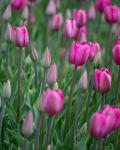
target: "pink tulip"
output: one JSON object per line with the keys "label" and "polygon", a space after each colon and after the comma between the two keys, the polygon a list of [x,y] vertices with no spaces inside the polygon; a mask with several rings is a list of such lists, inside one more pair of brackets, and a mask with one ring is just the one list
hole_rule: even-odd
{"label": "pink tulip", "polygon": [[87,40],[87,30],[86,26],[82,26],[82,28],[81,26],[79,30],[80,40],[82,42],[86,42]]}
{"label": "pink tulip", "polygon": [[11,0],[11,5],[13,9],[18,10],[25,6],[25,4],[26,0]]}
{"label": "pink tulip", "polygon": [[110,5],[106,7],[105,12],[105,18],[108,23],[114,23],[118,22],[119,16],[119,10],[117,6],[115,5]]}
{"label": "pink tulip", "polygon": [[100,69],[95,69],[94,74],[94,86],[97,91],[102,93],[106,93],[110,90],[111,86],[112,77],[108,69],[106,68],[101,68],[103,69],[98,70]]}
{"label": "pink tulip", "polygon": [[118,65],[120,65],[120,41],[117,41],[114,46],[112,51],[113,55],[114,62]]}
{"label": "pink tulip", "polygon": [[95,7],[93,2],[91,2],[90,5],[88,12],[88,19],[93,20],[94,20],[96,16]]}
{"label": "pink tulip", "polygon": [[21,26],[23,27],[13,27],[12,32],[13,41],[15,42],[18,47],[24,47],[28,45],[29,41],[29,37],[27,29],[25,26]]}
{"label": "pink tulip", "polygon": [[52,15],[56,13],[56,5],[54,1],[55,0],[49,0],[46,10],[46,14],[48,15]]}
{"label": "pink tulip", "polygon": [[48,83],[50,84],[54,84],[57,80],[57,67],[55,63],[53,65],[52,63],[48,71],[47,78],[46,78]]}
{"label": "pink tulip", "polygon": [[63,19],[62,18],[62,14],[60,13],[56,13],[58,14],[54,14],[52,19],[50,23],[50,27],[52,31],[57,31],[61,28]]}
{"label": "pink tulip", "polygon": [[90,52],[89,58],[90,60],[95,58],[95,57],[98,53],[99,51],[100,53],[100,45],[96,42],[89,42]]}
{"label": "pink tulip", "polygon": [[104,12],[105,7],[111,4],[111,1],[109,0],[96,0],[96,6],[98,11],[102,13],[103,12]]}
{"label": "pink tulip", "polygon": [[33,130],[33,116],[31,111],[27,112],[23,121],[22,128],[21,127],[22,134],[26,136],[30,136],[32,134]]}
{"label": "pink tulip", "polygon": [[68,58],[70,63],[76,65],[77,66],[81,66],[86,63],[87,59],[88,61],[89,53],[90,50],[88,44],[85,42],[73,42],[70,48],[69,54],[67,55],[69,55]]}
{"label": "pink tulip", "polygon": [[90,119],[89,126],[89,132],[91,136],[98,139],[105,138],[109,132],[110,130],[110,121],[111,121],[110,117],[105,115],[105,114],[99,112],[95,112]]}
{"label": "pink tulip", "polygon": [[56,89],[50,90],[52,89],[47,89],[47,90],[43,92],[43,96],[42,99],[43,97],[42,103],[43,101],[43,107],[45,112],[46,112],[50,115],[54,115],[60,112],[62,108],[63,104],[63,98],[64,100],[63,95],[63,94],[61,90],[60,89]]}
{"label": "pink tulip", "polygon": [[78,27],[84,26],[86,24],[87,20],[87,15],[85,10],[83,9],[77,10],[75,9],[73,13],[73,19],[75,19]]}
{"label": "pink tulip", "polygon": [[76,21],[74,20],[66,19],[64,25],[64,36],[67,38],[72,38],[76,39],[78,36],[78,29],[76,23]]}

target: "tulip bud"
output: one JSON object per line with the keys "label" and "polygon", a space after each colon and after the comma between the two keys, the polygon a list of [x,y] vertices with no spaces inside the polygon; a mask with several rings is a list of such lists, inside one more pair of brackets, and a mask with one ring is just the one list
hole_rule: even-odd
{"label": "tulip bud", "polygon": [[109,92],[109,91],[111,87],[112,77],[108,69],[107,68],[104,68],[100,69],[95,69],[94,74],[94,83],[93,81],[95,89],[99,92],[101,93],[105,93]]}
{"label": "tulip bud", "polygon": [[54,115],[60,112],[62,108],[63,102],[63,98],[64,100],[63,95],[63,94],[61,90],[60,89],[56,89],[52,90],[50,89],[46,89],[48,90],[44,91],[43,96],[43,107],[45,111],[46,112],[50,115]]}
{"label": "tulip bud", "polygon": [[5,36],[6,41],[11,42],[12,40],[12,26],[8,23],[6,27]]}
{"label": "tulip bud", "polygon": [[25,60],[25,63],[26,65],[30,65],[34,62],[30,59],[32,58],[28,55]]}
{"label": "tulip bud", "polygon": [[117,41],[114,45],[112,52],[113,54],[113,58],[116,65],[120,65],[120,41]]}
{"label": "tulip bud", "polygon": [[71,12],[69,8],[67,8],[66,11],[66,20],[67,18],[70,19],[72,18]]}
{"label": "tulip bud", "polygon": [[63,20],[62,18],[62,14],[60,13],[56,13],[58,14],[54,14],[50,23],[50,27],[52,31],[57,31],[61,28]]}
{"label": "tulip bud", "polygon": [[25,6],[22,13],[22,19],[24,20],[28,20],[29,16],[29,11],[27,6]]}
{"label": "tulip bud", "polygon": [[30,112],[27,112],[24,119],[22,124],[21,131],[24,136],[30,136],[32,134],[33,130],[33,116],[32,111],[28,111]]}
{"label": "tulip bud", "polygon": [[56,13],[56,5],[54,1],[53,0],[49,0],[46,10],[46,14],[48,15],[52,15]]}
{"label": "tulip bud", "polygon": [[4,83],[2,88],[1,95],[3,98],[8,99],[10,98],[11,94],[11,84],[9,80],[8,81]]}
{"label": "tulip bud", "polygon": [[77,66],[81,66],[86,63],[89,57],[90,49],[87,42],[73,42],[71,46],[69,51],[68,58],[70,63],[76,65]]}
{"label": "tulip bud", "polygon": [[73,13],[73,19],[75,19],[78,27],[84,26],[86,24],[87,20],[87,15],[85,10],[83,9],[77,10],[75,9]]}
{"label": "tulip bud", "polygon": [[17,46],[21,48],[27,46],[29,42],[29,35],[26,27],[24,26],[20,26],[22,27],[13,27],[12,32],[13,41],[14,41]]}
{"label": "tulip bud", "polygon": [[53,89],[58,89],[59,87],[58,86],[58,82],[55,82],[53,86]]}
{"label": "tulip bud", "polygon": [[101,57],[101,53],[100,50],[94,58],[94,63],[96,67],[98,66],[99,67],[102,63]]}
{"label": "tulip bud", "polygon": [[34,13],[30,13],[29,20],[29,21],[31,25],[35,24],[36,20]]}
{"label": "tulip bud", "polygon": [[[98,139],[105,138],[109,132],[110,131],[110,127],[111,119],[110,120],[109,116],[107,116],[101,113],[97,112],[95,113],[94,113],[90,119],[89,126],[89,132],[91,136]],[[103,126],[104,124],[104,128]]]}
{"label": "tulip bud", "polygon": [[57,79],[57,73],[58,75],[57,70],[57,68],[55,62],[53,65],[52,63],[48,71],[46,79],[49,84],[54,84],[55,83]]}
{"label": "tulip bud", "polygon": [[39,94],[38,100],[37,98],[36,106],[38,110],[38,111],[43,112],[44,112],[43,102],[44,98],[44,94],[43,92],[40,96]]}
{"label": "tulip bud", "polygon": [[25,6],[25,4],[26,0],[11,0],[11,5],[13,9],[18,10]]}
{"label": "tulip bud", "polygon": [[42,61],[41,62],[43,67],[48,68],[50,66],[51,62],[51,54],[48,48],[46,48],[44,53],[42,57]]}
{"label": "tulip bud", "polygon": [[82,28],[81,26],[79,30],[80,38],[80,42],[87,42],[87,30],[86,26],[82,26]]}
{"label": "tulip bud", "polygon": [[93,2],[91,2],[90,5],[88,12],[88,19],[93,20],[94,20],[96,16],[95,7]]}
{"label": "tulip bud", "polygon": [[8,5],[3,14],[3,18],[4,20],[9,21],[11,18],[12,10],[11,12],[11,7],[12,6]]}
{"label": "tulip bud", "polygon": [[36,49],[32,46],[30,46],[30,56],[33,61],[36,61],[38,58],[38,53]]}
{"label": "tulip bud", "polygon": [[65,48],[61,48],[59,54],[60,59],[61,58],[65,56],[66,50]]}
{"label": "tulip bud", "polygon": [[88,78],[87,71],[85,70],[82,75],[79,82],[80,89],[85,90],[87,89],[88,85]]}

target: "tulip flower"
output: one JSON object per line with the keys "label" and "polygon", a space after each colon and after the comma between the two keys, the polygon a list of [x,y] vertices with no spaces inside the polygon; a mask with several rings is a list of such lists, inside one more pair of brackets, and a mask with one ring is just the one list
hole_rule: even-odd
{"label": "tulip flower", "polygon": [[90,50],[88,44],[85,42],[73,42],[71,46],[69,51],[68,58],[70,63],[76,65],[77,66],[81,66],[86,63],[89,57]]}
{"label": "tulip flower", "polygon": [[16,44],[17,46],[21,48],[27,46],[29,42],[29,37],[27,29],[25,26],[17,27],[14,26],[13,28],[13,32],[12,30],[13,34],[12,32],[13,40]]}
{"label": "tulip flower", "polygon": [[56,5],[54,1],[55,0],[49,0],[46,10],[46,14],[48,15],[52,15],[56,13]]}
{"label": "tulip flower", "polygon": [[11,0],[11,5],[13,9],[18,10],[25,6],[25,1],[27,0]]}
{"label": "tulip flower", "polygon": [[41,63],[43,67],[48,68],[50,66],[51,62],[51,54],[48,48],[46,48],[44,54],[43,54]]}
{"label": "tulip flower", "polygon": [[73,19],[75,19],[78,27],[80,27],[86,24],[87,20],[87,15],[85,10],[83,9],[77,10],[75,9],[73,13]]}
{"label": "tulip flower", "polygon": [[66,19],[64,25],[64,36],[67,38],[72,38],[76,39],[78,36],[78,29],[76,23],[76,21],[74,20]]}
{"label": "tulip flower", "polygon": [[96,16],[95,7],[93,2],[91,2],[90,5],[88,12],[88,19],[93,20],[94,20]]}
{"label": "tulip flower", "polygon": [[115,65],[120,65],[120,41],[117,41],[114,45],[113,50],[112,50],[114,62],[117,64]]}
{"label": "tulip flower", "polygon": [[30,136],[32,134],[33,130],[33,116],[31,111],[27,112],[23,121],[21,131],[24,136]]}
{"label": "tulip flower", "polygon": [[43,98],[42,96],[43,100],[42,101],[43,105],[42,103],[45,112],[47,112],[50,116],[53,115],[54,115],[60,112],[62,108],[63,102],[63,94],[61,90],[60,89],[56,89],[52,90],[51,89],[47,89],[47,90],[43,92]]}
{"label": "tulip flower", "polygon": [[58,14],[54,14],[52,19],[50,23],[50,27],[52,31],[57,31],[61,28],[63,20],[62,19],[62,14],[60,13],[56,13]]}
{"label": "tulip flower", "polygon": [[57,68],[55,62],[53,65],[52,63],[48,71],[46,79],[49,84],[54,84],[57,80]]}
{"label": "tulip flower", "polygon": [[109,0],[96,0],[96,6],[98,11],[102,13],[104,12],[105,7],[111,4],[111,1]]}
{"label": "tulip flower", "polygon": [[119,16],[119,8],[115,5],[110,5],[106,7],[105,12],[105,18],[108,23],[114,23],[118,22]]}
{"label": "tulip flower", "polygon": [[100,69],[95,69],[94,74],[94,86],[97,91],[101,93],[106,93],[110,90],[111,86],[112,77],[108,69],[106,68],[101,68],[103,69],[98,70]]}
{"label": "tulip flower", "polygon": [[86,42],[87,40],[87,30],[86,26],[82,26],[82,28],[81,26],[79,30],[80,40],[82,42]]}
{"label": "tulip flower", "polygon": [[11,5],[8,5],[3,14],[3,19],[7,21],[9,21],[11,19],[12,13],[11,9]]}
{"label": "tulip flower", "polygon": [[89,43],[90,51],[89,58],[90,60],[95,58],[95,57],[98,53],[99,51],[100,53],[100,47],[99,43],[95,42],[89,42],[88,45]]}
{"label": "tulip flower", "polygon": [[99,139],[105,138],[108,134],[110,130],[111,121],[110,117],[105,115],[105,114],[99,112],[95,112],[90,119],[89,124],[89,132],[92,137]]}

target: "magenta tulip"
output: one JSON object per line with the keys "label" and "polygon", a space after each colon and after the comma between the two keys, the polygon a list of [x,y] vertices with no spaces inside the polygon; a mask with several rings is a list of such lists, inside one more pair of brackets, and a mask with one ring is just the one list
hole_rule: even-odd
{"label": "magenta tulip", "polygon": [[75,65],[78,66],[83,66],[81,65],[85,64],[89,57],[89,52],[90,50],[88,44],[85,42],[73,42],[70,48],[69,54],[67,55],[69,55],[68,58],[70,63]]}
{"label": "magenta tulip", "polygon": [[50,27],[52,31],[57,31],[61,28],[63,20],[62,18],[62,14],[60,13],[56,13],[58,14],[54,14],[52,19],[50,23]]}
{"label": "magenta tulip", "polygon": [[90,119],[89,124],[89,132],[91,136],[98,139],[105,138],[109,132],[110,130],[110,121],[111,121],[110,117],[105,115],[105,114],[99,112],[95,112]]}
{"label": "magenta tulip", "polygon": [[108,69],[106,68],[101,68],[103,69],[98,70],[100,69],[95,69],[94,74],[94,86],[97,91],[101,93],[106,93],[110,90],[111,86],[112,77]]}
{"label": "magenta tulip", "polygon": [[17,46],[22,48],[23,47],[27,46],[29,42],[29,37],[27,29],[25,26],[21,26],[23,27],[13,27],[12,32],[13,41],[15,42]]}
{"label": "magenta tulip", "polygon": [[25,6],[25,4],[26,0],[11,0],[11,5],[13,9],[18,10]]}
{"label": "magenta tulip", "polygon": [[96,6],[98,11],[102,13],[103,12],[104,12],[105,7],[111,4],[111,1],[109,0],[96,0]]}
{"label": "magenta tulip", "polygon": [[90,60],[95,58],[95,57],[98,53],[99,51],[100,53],[100,45],[96,42],[90,42],[88,43],[90,48],[90,53],[89,58]]}
{"label": "magenta tulip", "polygon": [[73,19],[75,19],[78,27],[84,26],[86,24],[87,20],[87,15],[85,10],[83,9],[77,10],[75,9],[73,13]]}
{"label": "magenta tulip", "polygon": [[63,95],[63,94],[61,90],[60,89],[56,89],[50,90],[52,89],[47,89],[47,90],[43,92],[42,99],[43,97],[42,103],[44,111],[48,113],[50,115],[54,115],[60,112],[62,108],[63,104],[63,98],[64,100]]}
{"label": "magenta tulip", "polygon": [[114,45],[113,50],[112,50],[114,62],[118,65],[120,65],[120,41],[117,41]]}
{"label": "magenta tulip", "polygon": [[64,36],[67,38],[72,38],[76,39],[78,36],[78,29],[76,23],[76,21],[74,20],[66,19],[64,25]]}
{"label": "magenta tulip", "polygon": [[108,23],[114,23],[118,22],[119,18],[119,8],[115,5],[110,5],[106,7],[105,12],[105,18]]}

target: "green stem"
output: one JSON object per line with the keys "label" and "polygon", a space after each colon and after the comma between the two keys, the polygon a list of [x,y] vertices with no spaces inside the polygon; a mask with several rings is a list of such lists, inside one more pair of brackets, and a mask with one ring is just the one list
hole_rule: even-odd
{"label": "green stem", "polygon": [[102,94],[101,104],[101,108],[104,106],[105,102],[105,94]]}
{"label": "green stem", "polygon": [[48,147],[50,140],[51,133],[52,125],[52,117],[49,117],[48,120],[47,131],[45,141],[45,150],[49,149],[48,148]]}
{"label": "green stem", "polygon": [[0,119],[0,142],[1,140],[1,132],[2,128],[3,120],[5,109],[5,100],[3,98],[1,106]]}
{"label": "green stem", "polygon": [[95,138],[93,141],[93,145],[92,150],[97,150],[97,144],[98,142]]}
{"label": "green stem", "polygon": [[35,78],[35,86],[37,89],[38,83],[38,70],[36,62],[34,62],[34,66]]}
{"label": "green stem", "polygon": [[82,98],[82,91],[80,91],[80,96],[77,102],[76,103],[76,109],[74,117],[73,126],[73,131],[72,140],[71,145],[72,143],[71,150],[74,150],[75,136],[75,135],[77,128],[78,116],[80,108],[80,106]]}
{"label": "green stem", "polygon": [[22,91],[22,49],[19,49],[19,60],[18,64],[19,62],[18,67],[19,67],[18,70],[18,95],[17,108],[17,122],[19,122],[20,116],[20,109],[21,105]]}
{"label": "green stem", "polygon": [[10,56],[9,51],[10,46],[8,42],[8,47],[6,51],[6,78],[8,81],[9,77],[9,54]]}
{"label": "green stem", "polygon": [[105,65],[107,65],[107,61],[108,57],[107,58],[108,54],[109,48],[112,36],[112,24],[109,24],[108,36],[106,41],[105,50]]}
{"label": "green stem", "polygon": [[73,72],[73,75],[71,83],[70,92],[68,100],[68,103],[66,117],[66,122],[65,131],[65,135],[66,135],[70,127],[71,119],[71,112],[72,100],[74,89],[74,85],[76,77],[76,74],[77,68],[75,65],[75,68]]}
{"label": "green stem", "polygon": [[27,150],[28,149],[27,146],[27,139],[26,137],[22,146],[22,150]]}

